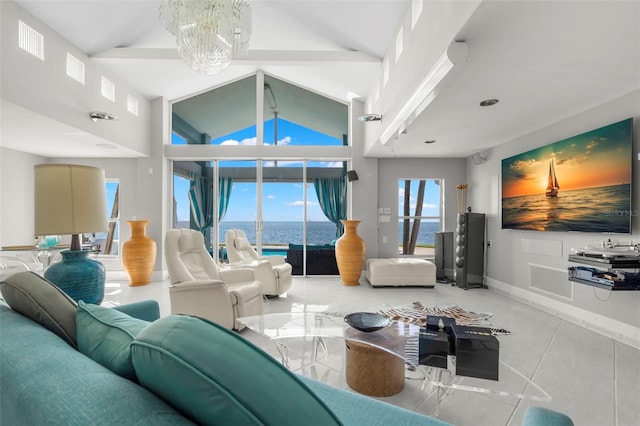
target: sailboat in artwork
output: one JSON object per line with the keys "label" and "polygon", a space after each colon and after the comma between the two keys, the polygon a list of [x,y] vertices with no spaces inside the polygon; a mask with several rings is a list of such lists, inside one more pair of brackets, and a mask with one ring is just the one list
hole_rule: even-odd
{"label": "sailboat in artwork", "polygon": [[546,197],[556,197],[560,188],[557,179],[555,171],[553,157],[550,162],[549,171],[548,181],[546,191]]}

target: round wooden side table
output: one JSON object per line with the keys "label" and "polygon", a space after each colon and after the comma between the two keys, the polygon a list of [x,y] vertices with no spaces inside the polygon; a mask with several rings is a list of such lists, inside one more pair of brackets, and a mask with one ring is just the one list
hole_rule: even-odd
{"label": "round wooden side table", "polygon": [[381,397],[395,395],[403,390],[405,382],[405,364],[403,359],[373,346],[353,340],[346,339],[346,380],[349,387],[357,392],[370,396],[376,396]]}

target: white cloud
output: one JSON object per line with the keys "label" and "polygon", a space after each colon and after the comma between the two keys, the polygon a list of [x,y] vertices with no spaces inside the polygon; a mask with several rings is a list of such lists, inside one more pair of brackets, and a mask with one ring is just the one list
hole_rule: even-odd
{"label": "white cloud", "polygon": [[267,199],[274,199],[277,197],[274,195],[267,195]]}
{"label": "white cloud", "polygon": [[[279,139],[277,145],[288,145],[291,143],[292,139],[290,136],[286,136],[283,138]],[[270,146],[274,144],[269,143],[264,143],[264,145],[268,145]]]}
{"label": "white cloud", "polygon": [[287,145],[291,143],[292,139],[290,136],[286,136],[283,138],[278,140],[278,145]]}
{"label": "white cloud", "polygon": [[246,138],[241,141],[240,141],[233,139],[229,139],[224,141],[219,145],[245,145],[249,146],[252,145],[256,145],[256,137],[251,137],[253,138]]}
{"label": "white cloud", "polygon": [[[240,141],[233,139],[227,139],[220,143],[220,145],[231,145],[236,146],[240,145],[247,146],[256,146],[257,137],[252,137],[250,138],[246,138]],[[283,138],[278,140],[278,145],[287,145],[291,143],[292,139],[290,136],[286,136]],[[265,145],[270,145],[272,144],[265,143]]]}

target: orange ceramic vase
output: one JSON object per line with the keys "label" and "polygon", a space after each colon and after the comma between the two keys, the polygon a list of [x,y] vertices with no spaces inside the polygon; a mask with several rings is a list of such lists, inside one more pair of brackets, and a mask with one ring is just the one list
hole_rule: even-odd
{"label": "orange ceramic vase", "polygon": [[361,221],[357,220],[342,220],[345,230],[344,234],[336,241],[335,248],[336,259],[338,268],[343,284],[349,286],[359,285],[359,279],[361,275],[363,265],[365,259],[366,249],[364,241],[357,233],[357,227]]}
{"label": "orange ceramic vase", "polygon": [[131,286],[137,286],[149,284],[155,263],[157,247],[155,241],[146,235],[146,228],[150,220],[134,220],[128,221],[131,231],[131,238],[122,244],[122,259],[124,267],[129,276]]}

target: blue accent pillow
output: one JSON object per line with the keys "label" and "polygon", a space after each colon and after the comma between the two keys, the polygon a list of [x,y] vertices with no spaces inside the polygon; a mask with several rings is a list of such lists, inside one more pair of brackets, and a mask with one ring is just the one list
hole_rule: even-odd
{"label": "blue accent pillow", "polygon": [[151,323],[149,322],[131,317],[125,313],[113,309],[85,303],[80,301],[77,308],[76,317],[76,331],[78,350],[85,355],[122,377],[136,381],[136,376],[131,359],[130,344],[139,333]]}
{"label": "blue accent pillow", "polygon": [[131,345],[132,359],[136,374],[141,384],[171,404],[197,424],[233,424],[298,425],[309,424],[335,425],[341,423],[325,404],[298,378],[273,358],[232,331],[200,318],[180,315],[170,315],[156,321],[143,330]]}

